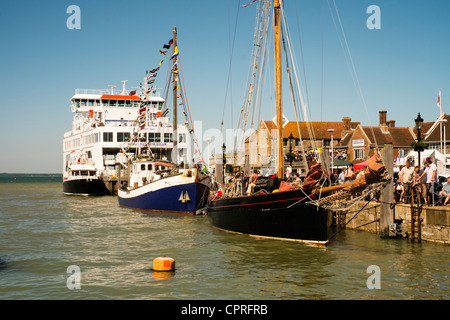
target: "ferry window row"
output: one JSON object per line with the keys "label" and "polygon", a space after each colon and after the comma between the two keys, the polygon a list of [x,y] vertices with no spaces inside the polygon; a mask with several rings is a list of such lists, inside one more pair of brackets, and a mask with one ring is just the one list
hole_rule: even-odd
{"label": "ferry window row", "polygon": [[95,143],[99,142],[99,133],[95,133],[85,136],[83,136],[82,139],[83,145]]}
{"label": "ferry window row", "polygon": [[67,141],[64,142],[64,146],[65,150],[77,148],[81,146],[81,142],[80,138],[77,138]]}
{"label": "ferry window row", "polygon": [[[141,134],[141,141],[156,142],[161,142],[161,133],[157,133],[149,132],[148,135],[145,133]],[[164,133],[164,142],[173,142],[172,133]],[[147,138],[148,136],[148,140]]]}
{"label": "ferry window row", "polygon": [[[94,100],[84,99],[75,99],[74,104],[77,108],[87,106],[99,106],[122,107],[138,107],[141,105],[141,101],[131,100],[122,100],[98,99]],[[151,101],[153,102],[149,102],[149,107],[155,108],[162,109],[164,103],[162,102]]]}
{"label": "ferry window row", "polygon": [[[147,133],[142,133],[141,136],[140,140],[144,142],[161,142],[161,137],[162,139],[161,133],[155,132],[151,132]],[[116,141],[119,142],[125,142],[129,140],[131,136],[129,132],[117,132],[116,135]],[[103,132],[103,142],[114,142],[114,139],[113,132]],[[164,133],[163,140],[165,142],[173,142],[173,134],[171,133]],[[181,141],[185,142],[185,134],[181,134],[184,136],[179,138],[181,143]]]}

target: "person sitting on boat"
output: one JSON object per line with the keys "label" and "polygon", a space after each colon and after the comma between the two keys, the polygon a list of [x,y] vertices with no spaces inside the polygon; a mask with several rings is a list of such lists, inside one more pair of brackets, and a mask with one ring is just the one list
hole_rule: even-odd
{"label": "person sitting on boat", "polygon": [[447,183],[443,185],[443,187],[441,191],[439,192],[439,196],[440,196],[445,199],[443,203],[443,205],[448,205],[450,201],[450,175],[447,179]]}
{"label": "person sitting on boat", "polygon": [[294,182],[301,184],[302,182],[302,181],[298,172],[297,171],[294,175]]}
{"label": "person sitting on boat", "polygon": [[258,178],[258,170],[254,169],[249,181],[248,189],[247,190],[247,194],[252,194],[256,185],[256,182]]}
{"label": "person sitting on boat", "polygon": [[345,180],[346,169],[343,169],[339,175],[338,176],[338,184],[344,184]]}
{"label": "person sitting on boat", "polygon": [[233,185],[235,189],[235,194],[238,195],[242,195],[242,181],[240,176],[240,172],[237,172],[233,179],[234,184]]}
{"label": "person sitting on boat", "polygon": [[345,181],[346,183],[351,182],[351,181],[355,179],[354,178],[355,175],[353,170],[353,166],[350,166],[347,170],[345,176]]}
{"label": "person sitting on boat", "polygon": [[248,178],[245,176],[244,171],[241,171],[241,176],[240,180],[241,178],[242,190],[242,195],[246,195],[246,193],[248,186]]}

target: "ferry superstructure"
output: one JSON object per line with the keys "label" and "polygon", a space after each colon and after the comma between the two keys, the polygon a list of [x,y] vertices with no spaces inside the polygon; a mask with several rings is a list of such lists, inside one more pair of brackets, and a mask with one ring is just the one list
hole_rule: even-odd
{"label": "ferry superstructure", "polygon": [[[176,164],[188,163],[188,139],[189,131],[185,125],[178,124],[175,137],[173,128],[174,124],[170,122],[164,100],[156,89],[137,96],[135,90],[128,93],[125,87],[125,81],[123,81],[123,90],[119,93],[114,93],[114,88],[101,90],[91,89],[76,89],[75,94],[71,99],[71,110],[73,114],[72,129],[64,134],[63,143],[63,181],[68,181],[71,166],[85,162],[93,163],[97,171],[97,175],[105,184],[111,195],[117,193],[117,173],[118,163],[125,161],[124,152],[134,153],[138,148],[150,148],[151,153],[161,159],[166,159]],[[134,134],[140,138],[130,141]],[[141,107],[144,98],[146,102],[145,107]],[[174,137],[176,140],[174,149]]]}

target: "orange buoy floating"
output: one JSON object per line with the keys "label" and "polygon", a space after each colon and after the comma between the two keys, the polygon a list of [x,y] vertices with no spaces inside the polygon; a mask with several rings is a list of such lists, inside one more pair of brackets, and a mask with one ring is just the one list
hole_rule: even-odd
{"label": "orange buoy floating", "polygon": [[175,260],[172,258],[164,256],[156,258],[153,261],[153,271],[174,271],[175,269]]}

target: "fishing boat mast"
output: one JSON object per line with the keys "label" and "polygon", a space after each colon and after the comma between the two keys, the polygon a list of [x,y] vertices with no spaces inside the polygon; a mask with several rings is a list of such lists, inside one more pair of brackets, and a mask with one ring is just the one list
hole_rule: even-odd
{"label": "fishing boat mast", "polygon": [[283,121],[282,112],[282,94],[281,65],[281,45],[280,36],[281,32],[280,9],[280,4],[279,0],[274,0],[274,44],[275,62],[276,84],[276,103],[277,125],[278,132],[277,147],[278,162],[277,165],[277,174],[279,178],[283,178],[283,152],[282,119]]}
{"label": "fishing boat mast", "polygon": [[178,140],[177,135],[178,137],[177,128],[178,121],[177,118],[177,97],[178,77],[176,72],[175,74],[173,69],[176,65],[177,61],[177,56],[176,54],[178,50],[177,45],[177,30],[175,26],[174,26],[172,31],[173,33],[173,59],[172,63],[173,83],[173,133],[172,137],[173,141],[173,149],[174,159],[178,158],[177,144]]}

